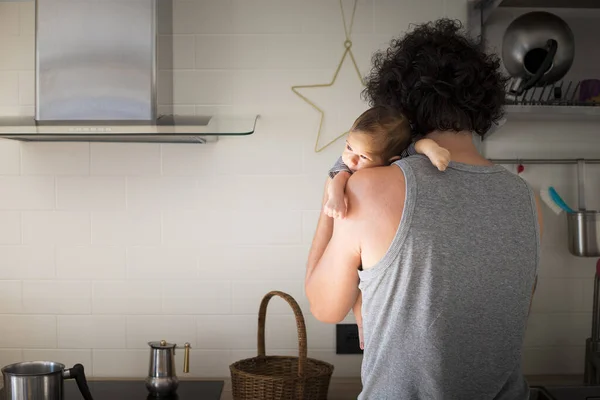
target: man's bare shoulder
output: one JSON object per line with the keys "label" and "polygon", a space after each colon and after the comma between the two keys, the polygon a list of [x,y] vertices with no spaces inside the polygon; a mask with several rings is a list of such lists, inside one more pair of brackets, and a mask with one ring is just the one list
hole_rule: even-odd
{"label": "man's bare shoulder", "polygon": [[391,166],[378,167],[363,169],[356,172],[350,177],[347,183],[346,190],[349,202],[354,202],[358,204],[367,204],[372,205],[387,201],[390,196],[394,196],[402,195],[405,191],[405,184],[404,175],[398,166],[391,165]]}

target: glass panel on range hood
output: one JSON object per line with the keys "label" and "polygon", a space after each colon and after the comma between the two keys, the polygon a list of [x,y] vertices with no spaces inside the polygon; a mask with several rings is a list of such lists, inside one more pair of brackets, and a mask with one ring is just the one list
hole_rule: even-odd
{"label": "glass panel on range hood", "polygon": [[6,117],[0,118],[0,138],[33,141],[102,141],[121,142],[134,141],[204,143],[212,140],[201,137],[222,136],[239,136],[252,134],[255,130],[257,115],[229,117],[223,116],[216,117],[204,116],[160,116],[156,121],[49,121],[39,122],[30,117]]}

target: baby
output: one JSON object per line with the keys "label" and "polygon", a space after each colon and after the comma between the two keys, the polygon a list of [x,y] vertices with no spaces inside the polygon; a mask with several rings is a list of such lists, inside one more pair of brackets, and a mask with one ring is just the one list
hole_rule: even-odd
{"label": "baby", "polygon": [[[411,155],[420,154],[427,156],[434,165],[441,171],[445,170],[450,160],[450,154],[448,150],[440,146],[432,140],[427,138],[411,143],[411,130],[408,121],[401,115],[383,107],[375,107],[366,111],[357,118],[348,135],[344,152],[329,172],[330,181],[327,187],[327,197],[324,207],[324,212],[330,217],[343,219],[346,215],[347,207],[345,195],[346,184],[351,174],[359,169],[388,165],[397,160]],[[360,346],[364,350],[361,307],[363,298],[360,294],[352,310],[359,328]]]}
{"label": "baby", "polygon": [[412,155],[421,154],[426,155],[441,172],[445,170],[450,160],[450,152],[430,139],[424,138],[411,143],[411,132],[409,123],[402,115],[383,107],[374,107],[367,110],[356,119],[347,137],[345,150],[334,166],[329,171],[330,181],[327,188],[327,198],[323,211],[330,217],[343,219],[346,215],[347,207],[345,197],[345,190],[346,184],[351,174],[359,169],[388,165],[399,159]]}

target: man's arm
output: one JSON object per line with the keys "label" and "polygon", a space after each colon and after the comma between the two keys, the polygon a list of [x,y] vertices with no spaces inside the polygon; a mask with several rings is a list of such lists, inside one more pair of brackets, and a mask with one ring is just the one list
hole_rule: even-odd
{"label": "man's arm", "polygon": [[348,198],[348,216],[344,219],[334,221],[322,212],[317,227],[309,255],[305,283],[305,289],[310,305],[312,314],[320,321],[330,323],[336,323],[344,319],[356,302],[359,293],[358,284],[358,268],[361,264],[359,231],[358,226],[358,204],[353,180],[349,179],[346,191]]}

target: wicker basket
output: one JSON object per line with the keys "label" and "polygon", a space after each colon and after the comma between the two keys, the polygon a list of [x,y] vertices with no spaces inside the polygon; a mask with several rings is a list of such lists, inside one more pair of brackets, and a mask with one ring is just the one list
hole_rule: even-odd
{"label": "wicker basket", "polygon": [[[334,367],[328,363],[307,357],[307,342],[305,322],[302,312],[296,301],[288,294],[278,291],[272,291],[265,296],[260,304],[258,324],[258,356],[238,361],[229,366],[232,380],[232,391],[234,400],[326,400],[331,377]],[[278,296],[284,299],[291,307],[295,315],[299,342],[299,357],[283,356],[265,356],[265,328],[266,312],[268,303],[273,296]]]}

